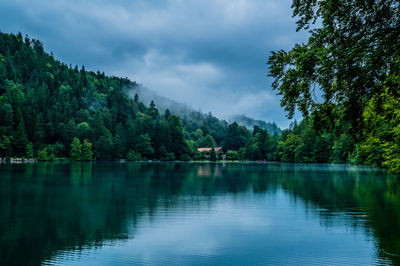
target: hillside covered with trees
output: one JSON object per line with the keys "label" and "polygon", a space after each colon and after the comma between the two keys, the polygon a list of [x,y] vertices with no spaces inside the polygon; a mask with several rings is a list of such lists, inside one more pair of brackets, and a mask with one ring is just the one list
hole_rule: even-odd
{"label": "hillside covered with trees", "polygon": [[198,147],[224,146],[228,149],[238,149],[245,146],[251,135],[250,131],[236,123],[229,124],[209,114],[193,111],[181,118],[171,113],[168,109],[161,114],[152,100],[148,107],[142,102],[137,94],[130,98],[131,91],[139,85],[125,78],[111,77],[99,72],[86,71],[84,67],[69,66],[57,60],[50,54],[46,53],[41,42],[37,40],[32,40],[27,36],[0,33],[0,157],[37,157],[41,160],[52,160],[56,158],[70,158],[74,160],[110,160],[124,158],[132,160],[152,159],[161,160],[179,160],[202,159],[202,155],[197,152]]}

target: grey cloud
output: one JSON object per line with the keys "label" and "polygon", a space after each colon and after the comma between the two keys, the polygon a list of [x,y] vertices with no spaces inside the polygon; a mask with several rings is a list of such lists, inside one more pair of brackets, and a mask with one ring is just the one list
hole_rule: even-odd
{"label": "grey cloud", "polygon": [[0,3],[0,22],[2,31],[11,32],[20,31],[43,41],[47,50],[54,52],[55,56],[67,63],[85,65],[88,69],[104,71],[109,74],[128,77],[154,90],[161,95],[189,104],[206,112],[210,111],[223,118],[240,113],[259,119],[274,121],[285,128],[289,122],[279,104],[279,98],[271,88],[271,79],[267,78],[267,58],[272,50],[291,48],[294,43],[305,39],[305,33],[296,33],[294,21],[291,17],[290,0],[219,0],[185,1],[181,0],[133,1],[78,0],[73,2],[65,0],[49,1],[29,0],[5,0]]}

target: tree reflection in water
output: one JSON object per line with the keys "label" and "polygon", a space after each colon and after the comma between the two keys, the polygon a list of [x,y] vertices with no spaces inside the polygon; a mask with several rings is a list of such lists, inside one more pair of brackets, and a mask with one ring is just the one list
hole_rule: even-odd
{"label": "tree reflection in water", "polygon": [[324,227],[342,225],[355,230],[362,230],[374,237],[377,247],[377,255],[400,265],[400,186],[397,178],[377,169],[346,166],[315,165],[267,164],[240,164],[152,163],[81,163],[46,163],[13,165],[5,164],[0,165],[0,255],[3,264],[36,265],[50,258],[59,251],[73,249],[81,249],[88,246],[101,246],[108,241],[120,241],[135,237],[135,229],[141,216],[146,215],[152,217],[159,207],[172,208],[187,196],[200,197],[202,201],[212,201],[216,195],[243,193],[250,190],[254,193],[276,193],[278,189],[283,189],[294,200],[302,200],[308,212],[317,212]]}

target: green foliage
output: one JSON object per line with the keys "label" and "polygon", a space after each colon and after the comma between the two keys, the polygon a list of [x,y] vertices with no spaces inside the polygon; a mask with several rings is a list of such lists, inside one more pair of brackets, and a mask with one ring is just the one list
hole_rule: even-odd
{"label": "green foliage", "polygon": [[[83,65],[79,71],[78,67],[72,68],[58,61],[51,55],[44,52],[42,45],[39,41],[26,38],[18,38],[14,35],[0,33],[0,102],[0,154],[6,156],[25,156],[28,142],[33,142],[33,150],[54,149],[53,155],[59,157],[70,157],[75,160],[94,158],[83,140],[91,143],[96,159],[107,160],[127,157],[129,150],[140,151],[144,157],[151,159],[173,160],[186,154],[191,157],[195,152],[194,144],[185,138],[182,119],[166,110],[161,116],[153,101],[148,108],[140,101],[137,95],[132,100],[129,96],[131,91],[137,88],[137,84],[125,78],[109,77],[103,73],[86,71]],[[199,125],[192,127],[193,133],[203,122],[210,129],[212,136],[218,136],[220,140],[226,128],[225,124],[211,115],[200,114]],[[76,146],[70,143],[76,143],[75,138],[83,142],[81,157]]]}
{"label": "green foliage", "polygon": [[333,135],[330,133],[325,133],[321,135],[317,135],[317,137],[316,144],[314,148],[315,162],[319,163],[323,163],[330,162],[330,158],[332,153],[333,139]]}
{"label": "green foliage", "polygon": [[82,145],[82,155],[81,160],[88,161],[89,161],[93,160],[92,143],[91,144],[88,140],[84,140],[83,144]]}
{"label": "green foliage", "polygon": [[400,59],[393,68],[391,73],[387,78],[385,82],[385,88],[383,92],[374,96],[368,101],[366,109],[363,114],[364,121],[368,130],[365,130],[365,139],[357,145],[354,154],[354,162],[356,163],[387,167],[392,173],[400,174]]}
{"label": "green foliage", "polygon": [[[307,118],[299,123],[294,123],[279,135],[272,135],[267,132],[281,133],[275,126],[243,118],[247,122],[255,126],[252,133],[246,128],[236,123],[230,124],[211,115],[193,111],[181,118],[167,110],[161,115],[153,101],[146,107],[136,94],[133,100],[129,96],[138,85],[126,79],[107,76],[103,73],[68,67],[44,51],[40,41],[20,38],[12,34],[0,34],[0,130],[0,156],[26,156],[38,151],[38,157],[44,160],[60,157],[70,157],[74,160],[107,160],[125,158],[132,160],[150,159],[163,160],[218,159],[221,155],[214,152],[200,154],[196,148],[222,146],[228,151],[226,159],[273,160],[288,162],[310,162],[359,163],[386,167],[395,173],[400,172],[399,63],[394,60],[400,50],[395,33],[389,28],[398,18],[398,12],[393,12],[393,1],[370,2],[364,5],[353,1],[342,1],[332,6],[333,0],[323,1],[294,1],[293,5],[300,28],[305,28],[312,22],[311,18],[321,18],[321,29],[314,29],[307,44],[297,45],[290,51],[275,52],[269,59],[270,73],[275,79],[274,86],[282,95],[282,106],[292,115],[297,107]],[[324,101],[316,103],[312,93],[316,84],[322,90]],[[375,11],[381,11],[382,23],[372,23],[376,17]],[[369,38],[374,38],[373,46],[369,46]],[[357,27],[346,27],[356,22]]]}
{"label": "green foliage", "polygon": [[96,160],[107,160],[111,159],[111,155],[110,151],[111,147],[111,142],[110,138],[104,137],[106,136],[101,136],[95,143],[95,150]]}
{"label": "green foliage", "polygon": [[127,159],[131,161],[141,161],[142,159],[141,154],[137,152],[133,151],[135,150],[130,150],[127,155]]}
{"label": "green foliage", "polygon": [[[352,126],[348,128],[350,136],[356,139],[362,123],[362,116],[366,101],[382,90],[384,81],[388,72],[400,53],[399,32],[395,25],[399,24],[398,0],[358,1],[344,1],[328,0],[324,1],[306,0],[294,0],[292,6],[294,15],[297,19],[298,30],[312,28],[311,34],[307,42],[303,44],[297,44],[289,51],[280,50],[272,53],[268,61],[269,67],[269,75],[274,77],[273,87],[278,90],[282,97],[281,104],[288,113],[289,117],[293,117],[296,108],[302,112],[305,117],[311,113],[322,113],[327,117],[333,108],[324,108],[333,105],[341,106],[344,115],[341,119],[350,122]],[[314,92],[317,86],[323,91],[323,103],[319,104],[315,101]]]}
{"label": "green foliage", "polygon": [[44,148],[43,149],[38,151],[38,160],[41,161],[47,161],[48,159],[47,149],[46,147]]}
{"label": "green foliage", "polygon": [[169,150],[174,153],[174,155],[178,158],[184,154],[188,154],[188,149],[187,145],[185,141],[183,127],[182,122],[178,116],[174,115],[170,115],[168,118],[169,127],[171,134],[171,140],[172,142]]}
{"label": "green foliage", "polygon": [[211,161],[215,161],[217,160],[217,156],[216,152],[214,148],[212,148],[209,155],[209,160]]}
{"label": "green foliage", "polygon": [[[159,115],[159,113],[153,100],[152,102],[151,100],[150,107],[147,111],[146,113],[152,117],[154,119],[156,119]],[[166,116],[167,117],[169,117],[168,113]]]}
{"label": "green foliage", "polygon": [[125,153],[125,142],[123,138],[118,134],[114,136],[112,143],[111,151],[112,155],[111,154],[112,158],[118,159],[123,157]]}
{"label": "green foliage", "polygon": [[25,125],[21,110],[22,109],[18,109],[16,117],[15,124],[17,125],[13,139],[12,143],[13,145],[13,150],[16,156],[24,156],[26,151],[25,152],[27,143],[28,145],[28,140],[27,135],[25,129]]}
{"label": "green foliage", "polygon": [[195,157],[197,153],[198,145],[194,140],[185,140],[186,145],[188,153],[189,156],[193,158],[194,157]]}
{"label": "green foliage", "polygon": [[[313,125],[316,121],[312,117],[308,119],[305,119],[298,124],[297,122],[293,123],[290,128],[283,131],[275,152],[273,148],[270,153],[273,157],[271,158],[277,159],[283,162],[300,163],[326,163],[330,162],[339,163],[343,163],[347,162],[348,157],[352,149],[352,144],[351,139],[345,133],[336,138],[330,133],[319,133],[314,130]],[[278,139],[273,139],[271,146],[275,148],[275,144]]]}
{"label": "green foliage", "polygon": [[284,162],[295,162],[296,156],[296,148],[298,144],[298,138],[295,134],[291,133],[289,133],[286,138],[286,139],[279,142],[278,147],[279,156],[281,161]]}
{"label": "green foliage", "polygon": [[192,158],[187,154],[183,154],[180,156],[180,160],[183,161],[188,161]]}
{"label": "green foliage", "polygon": [[281,130],[274,122],[272,123],[266,122],[261,120],[257,120],[247,117],[243,115],[236,115],[232,117],[233,120],[240,124],[249,128],[257,127],[266,130],[268,134],[273,135],[279,135],[281,134]]}
{"label": "green foliage", "polygon": [[[249,131],[235,123],[228,128],[228,122],[215,118],[211,113],[205,114],[194,111],[186,112],[182,119],[168,110],[160,114],[153,100],[148,107],[142,103],[137,94],[132,100],[129,96],[137,88],[137,84],[125,78],[109,77],[103,73],[86,71],[83,65],[80,71],[77,66],[73,68],[57,60],[51,55],[44,52],[42,44],[38,41],[27,38],[18,38],[14,35],[0,33],[0,77],[0,116],[0,135],[3,143],[0,148],[1,153],[7,156],[24,156],[26,152],[26,145],[32,141],[34,150],[42,150],[45,146],[56,157],[69,157],[74,154],[74,159],[79,159],[78,151],[71,152],[71,144],[75,138],[92,143],[92,150],[97,160],[105,160],[127,158],[129,150],[134,150],[148,159],[163,160],[171,160],[198,156],[197,147],[223,146],[226,142],[237,150],[245,145],[250,136]],[[8,141],[12,143],[11,147],[7,146]]]}
{"label": "green foliage", "polygon": [[12,133],[14,117],[13,113],[14,113],[12,106],[7,102],[7,98],[3,96],[0,96],[0,134],[4,136],[6,135],[11,137]]}
{"label": "green foliage", "polygon": [[141,154],[142,157],[146,159],[148,159],[152,157],[154,152],[154,150],[151,145],[151,140],[148,134],[143,134],[145,135],[140,135],[137,141],[136,147],[136,151]]}
{"label": "green foliage", "polygon": [[249,132],[245,127],[241,126],[240,126],[235,122],[228,126],[228,131],[225,139],[225,143],[224,147],[227,149],[233,150],[237,150],[240,148],[245,146],[247,141],[248,140],[250,136]]}
{"label": "green foliage", "polygon": [[[292,118],[297,108],[310,122],[305,122],[283,134],[278,146],[280,160],[291,162],[314,162],[353,163],[387,167],[393,173],[400,174],[400,74],[400,55],[399,30],[395,27],[400,21],[400,14],[398,10],[398,1],[393,0],[377,1],[336,1],[294,0],[292,6],[294,15],[297,19],[298,30],[312,27],[311,36],[306,44],[297,44],[289,51],[274,51],[269,59],[269,75],[274,77],[273,87],[282,95],[281,104]],[[316,86],[323,92],[323,102],[316,102],[314,95]],[[309,127],[311,122],[316,131],[312,132]]]}
{"label": "green foliage", "polygon": [[75,135],[80,139],[94,139],[94,131],[90,126],[88,122],[82,122],[77,125]]}
{"label": "green foliage", "polygon": [[4,136],[0,136],[0,157],[7,157],[11,156],[12,152],[12,148],[11,141],[12,137]]}
{"label": "green foliage", "polygon": [[243,147],[238,150],[238,154],[241,160],[242,158],[243,160],[246,159],[246,149]]}
{"label": "green foliage", "polygon": [[249,139],[245,147],[243,156],[247,159],[254,160],[276,160],[275,155],[277,147],[276,139],[267,133],[267,131],[262,129],[255,125],[253,132],[253,137]]}
{"label": "green foliage", "polygon": [[352,145],[349,136],[346,134],[341,134],[338,139],[335,140],[332,149],[333,151],[330,160],[334,163],[346,163],[350,154],[352,150]]}
{"label": "green foliage", "polygon": [[[208,134],[208,135],[203,138],[199,138],[198,142],[198,146],[200,147],[204,147],[208,148],[211,147],[215,147],[216,145],[216,143],[214,139],[211,135]],[[201,131],[200,128],[199,130]]]}
{"label": "green foliage", "polygon": [[42,147],[40,146],[43,146],[45,136],[44,123],[42,113],[39,113],[36,117],[35,125],[34,127],[34,131],[32,139],[35,145],[35,148],[38,149]]}
{"label": "green foliage", "polygon": [[56,155],[58,151],[58,150],[60,147],[56,144],[54,145],[48,145],[46,146],[46,150],[48,155],[48,159],[46,160],[52,161],[56,159]]}
{"label": "green foliage", "polygon": [[58,157],[63,157],[64,155],[63,153],[65,149],[64,145],[58,142],[57,143],[50,145],[52,144],[47,145],[47,150],[49,154],[55,158]]}
{"label": "green foliage", "polygon": [[168,161],[169,159],[169,155],[164,145],[162,145],[159,150],[158,153],[159,157],[161,161]]}
{"label": "green foliage", "polygon": [[240,157],[237,151],[229,150],[228,150],[226,154],[226,159],[229,160],[240,160]]}
{"label": "green foliage", "polygon": [[26,157],[29,158],[34,158],[34,154],[33,145],[31,142],[29,142],[26,147]]}
{"label": "green foliage", "polygon": [[71,148],[70,152],[70,156],[72,160],[78,161],[82,159],[82,147],[81,143],[79,139],[75,137],[72,142],[70,146]]}

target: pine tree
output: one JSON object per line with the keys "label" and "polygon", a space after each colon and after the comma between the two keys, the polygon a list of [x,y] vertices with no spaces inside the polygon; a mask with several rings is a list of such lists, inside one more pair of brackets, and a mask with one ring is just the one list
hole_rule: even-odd
{"label": "pine tree", "polygon": [[167,119],[168,119],[168,118],[171,114],[169,110],[170,109],[166,109],[164,113],[164,118]]}
{"label": "pine tree", "polygon": [[2,102],[0,104],[0,134],[2,135],[6,135],[11,136],[12,134],[13,129],[12,127],[14,119],[13,110],[11,104]]}
{"label": "pine tree", "polygon": [[148,114],[154,119],[156,119],[159,115],[159,113],[153,100],[152,102],[151,100],[150,107],[147,111]]}
{"label": "pine tree", "polygon": [[24,156],[26,151],[26,145],[28,144],[28,140],[26,132],[23,118],[22,114],[21,109],[18,109],[17,113],[16,118],[17,127],[14,135],[13,142],[14,149],[15,155],[20,156]]}
{"label": "pine tree", "polygon": [[34,157],[34,153],[33,146],[32,142],[29,142],[26,146],[26,157],[28,158],[32,158]]}
{"label": "pine tree", "polygon": [[80,71],[80,82],[83,87],[87,87],[88,85],[88,83],[86,73],[85,68],[83,65]]}
{"label": "pine tree", "polygon": [[12,61],[12,57],[9,51],[7,51],[5,62],[5,66],[7,74],[7,79],[10,80],[16,80],[16,73],[14,65]]}
{"label": "pine tree", "polygon": [[0,136],[0,157],[7,157],[11,156],[12,152],[12,150],[11,139],[9,137],[5,136]]}
{"label": "pine tree", "polygon": [[5,60],[5,58],[0,53],[0,95],[4,93],[5,89],[5,81],[7,77],[7,70],[4,62]]}
{"label": "pine tree", "polygon": [[43,118],[42,113],[39,113],[36,118],[35,126],[34,127],[33,140],[35,148],[38,149],[43,145],[44,141],[45,134]]}

